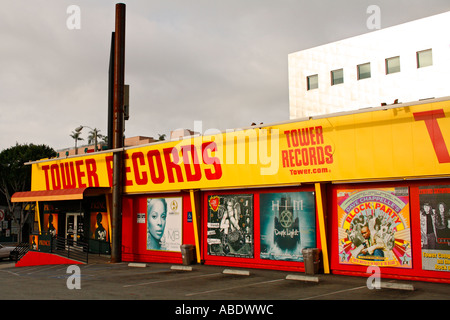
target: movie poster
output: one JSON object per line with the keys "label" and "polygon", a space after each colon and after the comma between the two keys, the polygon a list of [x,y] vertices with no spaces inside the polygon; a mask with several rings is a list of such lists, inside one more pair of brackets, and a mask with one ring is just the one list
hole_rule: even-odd
{"label": "movie poster", "polygon": [[338,210],[339,260],[341,264],[364,265],[368,266],[391,267],[412,268],[409,202],[409,192],[407,187],[400,188],[352,189],[342,189],[337,191]]}
{"label": "movie poster", "polygon": [[182,236],[182,197],[172,197],[168,198],[147,198],[147,250],[157,250],[164,251],[181,252]]}
{"label": "movie poster", "polygon": [[254,247],[253,238],[253,195],[240,194],[242,195],[216,195],[208,197],[207,243],[208,253],[210,255],[236,257],[253,258],[254,254],[253,251]]}
{"label": "movie poster", "polygon": [[292,261],[303,262],[302,248],[316,248],[316,217],[314,192],[290,192],[288,193],[267,193],[260,194],[260,220],[261,242],[260,259]]}
{"label": "movie poster", "polygon": [[421,240],[422,248],[422,268],[425,270],[440,271],[450,271],[450,213],[449,209],[450,203],[450,186],[438,186],[433,186],[419,187],[420,215]]}

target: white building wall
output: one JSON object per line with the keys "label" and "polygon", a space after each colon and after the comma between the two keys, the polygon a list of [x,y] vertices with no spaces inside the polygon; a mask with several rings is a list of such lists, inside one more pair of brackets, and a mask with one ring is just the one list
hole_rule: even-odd
{"label": "white building wall", "polygon": [[[293,53],[288,56],[289,80],[290,118],[292,119],[379,106],[383,103],[392,104],[396,98],[400,102],[409,102],[433,97],[437,98],[450,95],[450,37],[448,32],[450,28],[450,12],[445,13],[373,32],[309,49]],[[432,48],[433,66],[417,68],[416,52]],[[400,72],[386,75],[385,64],[385,58],[400,56]],[[357,64],[371,63],[371,78],[357,80]],[[331,70],[344,69],[344,83],[331,86]],[[307,77],[318,73],[319,85],[318,89],[307,90]]]}

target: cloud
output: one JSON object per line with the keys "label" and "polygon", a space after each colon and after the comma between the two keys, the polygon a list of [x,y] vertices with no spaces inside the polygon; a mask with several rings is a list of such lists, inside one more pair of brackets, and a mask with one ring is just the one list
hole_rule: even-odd
{"label": "cloud", "polygon": [[[368,32],[366,25],[366,9],[373,1],[354,0],[350,1],[248,0],[209,1],[204,0],[140,1],[127,1],[125,82],[130,85],[130,120],[126,122],[126,136],[156,136],[178,128],[192,128],[196,120],[203,120],[203,129],[214,128],[222,130],[247,126],[254,122],[271,123],[289,119],[287,57],[289,53]],[[0,125],[1,131],[0,150],[18,143],[43,143],[57,149],[73,146],[74,142],[69,135],[80,124],[100,129],[104,135],[107,131],[107,87],[110,41],[115,22],[115,1],[70,1],[53,0],[18,1],[8,3],[8,9],[0,12],[1,60],[0,86],[2,90],[0,97]],[[382,9],[382,28],[446,11],[450,8],[447,0],[422,1],[410,0],[406,1],[375,1]],[[66,27],[67,7],[72,4],[79,5],[81,12],[81,30],[70,30]]]}

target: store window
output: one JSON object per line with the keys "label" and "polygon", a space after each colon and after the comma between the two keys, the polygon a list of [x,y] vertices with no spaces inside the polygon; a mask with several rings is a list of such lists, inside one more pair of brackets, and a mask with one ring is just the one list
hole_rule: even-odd
{"label": "store window", "polygon": [[433,65],[432,55],[432,51],[430,48],[429,50],[425,50],[417,52],[416,56],[417,58],[417,68],[421,68],[431,66]]}
{"label": "store window", "polygon": [[371,78],[371,68],[370,63],[364,63],[366,64],[361,64],[357,66],[357,72],[358,80],[367,79],[367,78]]}
{"label": "store window", "polygon": [[386,72],[386,74],[390,74],[400,72],[400,57],[399,56],[395,57],[389,58],[385,60]]}
{"label": "store window", "polygon": [[318,87],[318,75],[316,74],[317,75],[312,75],[307,77],[307,88],[308,92],[310,90],[317,89]]}
{"label": "store window", "polygon": [[344,78],[343,69],[339,69],[337,70],[331,71],[331,84],[334,85],[340,84],[344,83]]}

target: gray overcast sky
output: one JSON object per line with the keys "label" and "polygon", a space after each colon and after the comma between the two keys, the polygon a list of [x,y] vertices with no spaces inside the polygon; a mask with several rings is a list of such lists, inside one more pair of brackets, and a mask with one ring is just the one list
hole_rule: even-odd
{"label": "gray overcast sky", "polygon": [[[203,130],[247,127],[253,122],[271,123],[288,120],[289,114],[287,54],[372,31],[367,28],[366,22],[370,15],[366,11],[369,5],[378,5],[381,10],[381,28],[387,27],[445,12],[450,10],[450,0],[307,0],[135,0],[126,2],[126,50],[125,82],[130,85],[130,120],[126,122],[126,136],[157,136],[178,128],[193,128],[195,120],[203,121]],[[0,12],[0,150],[21,143],[45,144],[57,149],[75,146],[70,134],[77,126],[82,125],[100,129],[103,134],[107,134],[107,82],[110,42],[115,23],[115,4],[120,1],[38,0],[28,1],[22,0],[8,1],[0,0],[4,7]],[[70,30],[66,27],[68,5],[77,5],[80,9],[80,29]],[[89,130],[82,131],[86,143]]]}

